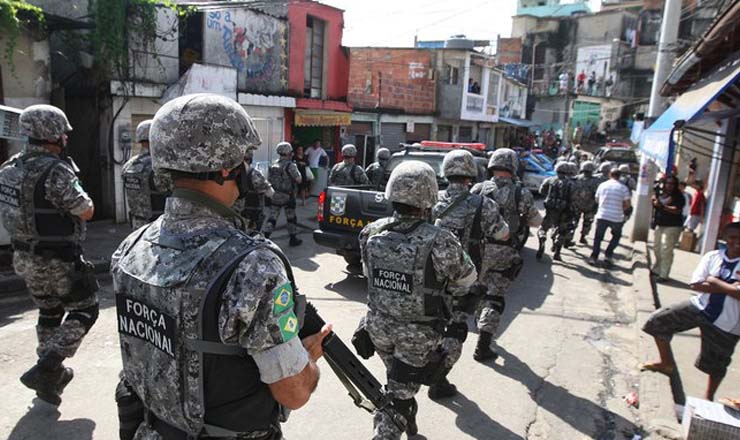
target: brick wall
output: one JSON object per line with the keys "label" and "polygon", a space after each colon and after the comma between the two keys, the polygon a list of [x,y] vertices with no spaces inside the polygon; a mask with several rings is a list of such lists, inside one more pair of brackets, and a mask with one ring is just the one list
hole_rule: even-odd
{"label": "brick wall", "polygon": [[518,64],[522,62],[522,42],[521,38],[499,38],[496,57],[497,57],[497,65]]}
{"label": "brick wall", "polygon": [[434,52],[423,49],[350,48],[350,68],[348,94],[349,104],[355,109],[392,109],[411,114],[432,114],[435,110],[435,81],[430,76],[430,72],[433,67]]}

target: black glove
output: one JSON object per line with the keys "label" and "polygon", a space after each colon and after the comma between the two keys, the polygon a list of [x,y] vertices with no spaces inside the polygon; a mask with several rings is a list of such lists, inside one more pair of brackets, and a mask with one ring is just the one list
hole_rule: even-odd
{"label": "black glove", "polygon": [[468,327],[466,322],[453,322],[448,324],[445,330],[444,337],[449,338],[454,338],[463,343],[467,339],[468,331]]}
{"label": "black glove", "polygon": [[365,327],[365,320],[363,318],[353,335],[351,341],[358,355],[364,359],[368,359],[373,356],[375,349],[374,345]]}

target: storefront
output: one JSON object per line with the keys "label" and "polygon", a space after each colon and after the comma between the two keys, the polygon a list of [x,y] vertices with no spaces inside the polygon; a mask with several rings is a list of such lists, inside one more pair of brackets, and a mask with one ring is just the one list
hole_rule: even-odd
{"label": "storefront", "polygon": [[306,147],[312,144],[318,139],[331,158],[331,163],[335,163],[339,159],[341,150],[341,136],[346,127],[351,125],[351,113],[325,110],[304,109],[298,108],[291,111],[286,111],[286,128],[290,123],[290,138],[295,146],[300,145]]}
{"label": "storefront", "polygon": [[254,163],[259,167],[266,170],[267,164],[278,158],[275,149],[278,143],[285,140],[285,117],[286,109],[291,109],[295,107],[295,97],[269,96],[239,93],[238,101],[245,109],[252,119],[255,126],[260,135],[262,143],[254,153]]}

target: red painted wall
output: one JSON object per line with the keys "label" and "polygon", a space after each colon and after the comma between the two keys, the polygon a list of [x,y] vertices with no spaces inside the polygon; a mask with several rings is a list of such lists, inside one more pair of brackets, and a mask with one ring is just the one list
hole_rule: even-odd
{"label": "red painted wall", "polygon": [[305,51],[306,47],[306,20],[309,15],[326,22],[328,33],[328,73],[325,79],[328,100],[346,100],[349,72],[349,59],[341,45],[344,25],[342,10],[308,0],[293,0],[289,3],[288,16],[290,30],[289,53],[289,73],[288,87],[289,91],[297,96],[303,96]]}

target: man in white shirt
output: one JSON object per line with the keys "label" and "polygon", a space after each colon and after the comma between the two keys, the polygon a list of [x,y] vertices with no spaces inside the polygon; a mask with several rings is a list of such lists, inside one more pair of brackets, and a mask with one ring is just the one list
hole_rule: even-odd
{"label": "man in white shirt", "polygon": [[321,156],[328,158],[326,151],[322,147],[319,139],[315,139],[313,144],[309,147],[305,153],[308,158],[309,166],[314,176],[318,178],[318,174],[320,163]]}
{"label": "man in white shirt", "polygon": [[600,184],[595,195],[598,205],[598,209],[595,217],[596,221],[595,236],[593,246],[592,253],[588,260],[589,265],[597,265],[598,259],[601,248],[601,242],[604,238],[607,228],[610,229],[612,235],[608,246],[605,252],[605,261],[609,264],[612,262],[613,254],[619,243],[625,218],[624,214],[630,207],[630,191],[619,181],[620,173],[617,168],[612,168],[609,175],[610,179]]}
{"label": "man in white shirt", "polygon": [[[694,272],[690,284],[691,289],[701,293],[688,300],[660,309],[653,313],[643,327],[643,331],[654,337],[660,356],[660,361],[641,364],[640,369],[671,375],[675,368],[670,343],[673,334],[699,327],[701,331],[701,346],[700,353],[695,363],[696,368],[709,375],[709,379],[705,395],[706,400],[713,400],[716,392],[731,362],[731,357],[740,336],[740,221],[726,225],[723,235],[727,244],[726,250],[715,250],[704,255]],[[740,404],[740,398],[732,399],[720,399],[724,404],[737,408]]]}

